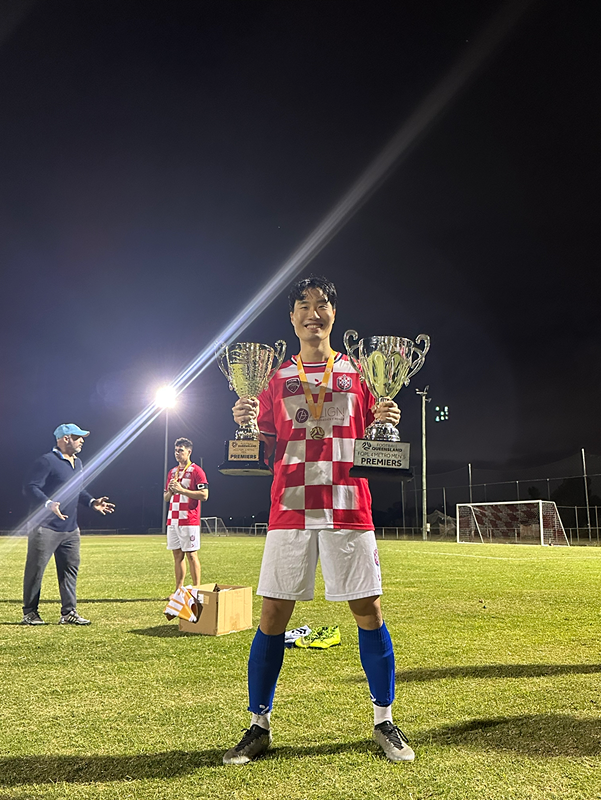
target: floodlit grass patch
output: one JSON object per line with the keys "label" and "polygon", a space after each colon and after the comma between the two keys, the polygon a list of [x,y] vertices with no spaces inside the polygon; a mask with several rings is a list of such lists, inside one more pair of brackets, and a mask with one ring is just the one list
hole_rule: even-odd
{"label": "floodlit grass patch", "polygon": [[[396,718],[418,753],[414,764],[388,764],[371,741],[372,712],[358,654],[356,627],[345,605],[324,602],[322,580],[318,580],[316,601],[298,605],[290,625],[340,624],[343,645],[323,652],[287,651],[273,714],[274,748],[265,759],[243,768],[221,766],[221,757],[247,727],[246,663],[253,630],[216,638],[182,634],[161,615],[172,586],[172,562],[160,537],[83,538],[78,610],[94,622],[89,628],[58,627],[58,593],[52,564],[46,571],[40,613],[51,624],[38,628],[19,627],[25,541],[10,549],[0,541],[0,664],[3,696],[0,713],[0,800],[67,797],[74,800],[177,798],[390,798],[469,800],[601,799],[601,644],[598,588],[601,554],[597,550],[401,542],[380,542],[385,588],[383,603],[397,658]],[[263,539],[205,538],[202,548],[203,580],[256,586]],[[258,620],[261,599],[255,598],[254,621]]]}

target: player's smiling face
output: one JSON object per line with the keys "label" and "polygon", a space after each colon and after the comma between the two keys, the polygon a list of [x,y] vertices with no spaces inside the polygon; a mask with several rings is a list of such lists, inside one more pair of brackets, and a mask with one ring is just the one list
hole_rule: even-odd
{"label": "player's smiling face", "polygon": [[335,310],[321,289],[308,288],[303,299],[295,301],[294,310],[289,314],[296,334],[301,342],[306,342],[310,344],[316,344],[328,338],[331,332],[335,318]]}

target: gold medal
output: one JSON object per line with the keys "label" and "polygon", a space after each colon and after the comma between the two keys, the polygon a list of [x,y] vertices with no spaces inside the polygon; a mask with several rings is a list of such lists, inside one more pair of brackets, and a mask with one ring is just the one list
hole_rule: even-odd
{"label": "gold medal", "polygon": [[[309,409],[314,420],[318,421],[321,416],[329,380],[332,373],[336,352],[331,351],[319,389],[318,401],[315,404],[311,390],[309,387],[304,368],[300,355],[297,358],[297,368]],[[317,425],[310,429],[309,433],[312,439],[317,440],[322,440],[325,436],[325,430],[321,427]]]}

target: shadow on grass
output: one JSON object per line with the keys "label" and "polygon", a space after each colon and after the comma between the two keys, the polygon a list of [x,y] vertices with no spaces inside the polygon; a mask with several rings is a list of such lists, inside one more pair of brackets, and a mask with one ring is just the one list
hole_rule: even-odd
{"label": "shadow on grass", "polygon": [[171,623],[173,624],[168,624],[140,629],[130,629],[128,633],[145,636],[163,638],[170,638],[190,636],[198,636],[197,634],[185,632],[180,632],[177,623]]}
{"label": "shadow on grass", "polygon": [[[524,715],[524,716],[477,719],[425,731],[412,738],[412,744],[419,746],[434,744],[453,747],[459,746],[488,751],[505,751],[538,758],[559,757],[589,757],[601,754],[601,719],[581,719],[567,715]],[[174,778],[188,775],[201,768],[221,768],[223,749],[210,749],[196,752],[174,751],[139,755],[93,756],[32,755],[0,758],[0,787],[64,782],[75,784]],[[362,753],[377,751],[371,739],[300,747],[275,747],[264,757],[266,761],[277,759],[298,760],[309,757],[341,754],[354,751]]]}
{"label": "shadow on grass", "polygon": [[470,720],[470,721],[433,729],[411,739],[418,745],[434,744],[454,746],[465,746],[482,750],[495,750],[513,752],[533,757],[580,757],[595,756],[601,754],[601,719],[584,719],[566,715],[545,714]]}
{"label": "shadow on grass", "polygon": [[[395,679],[399,682],[422,682],[440,680],[450,678],[477,678],[481,679],[500,678],[518,678],[541,677],[570,674],[592,674],[601,673],[601,664],[501,664],[497,665],[477,665],[455,666],[397,671]],[[365,680],[363,675],[358,680]]]}
{"label": "shadow on grass", "polygon": [[173,751],[169,752],[133,755],[123,755],[111,756],[106,755],[86,756],[36,755],[0,758],[0,786],[7,787],[25,784],[38,784],[62,782],[73,783],[86,783],[135,780],[139,779],[176,777],[189,774],[201,767],[214,767],[221,764],[223,750],[211,750],[193,752]]}
{"label": "shadow on grass", "polygon": [[[170,599],[164,595],[163,597],[147,598],[100,598],[90,599],[78,598],[78,603],[82,604],[111,603],[127,603],[150,602],[166,602]],[[21,597],[18,599],[0,599],[0,604],[14,604],[21,605],[23,601]],[[60,599],[40,599],[40,605],[48,604],[49,605],[60,605]]]}
{"label": "shadow on grass", "polygon": [[[200,768],[222,767],[223,750],[211,749],[203,751],[190,752],[176,751],[137,755],[105,756],[65,756],[57,755],[23,756],[0,758],[0,787],[53,783],[97,783],[151,779],[166,779],[188,775]],[[263,760],[279,758],[289,759],[341,753],[355,750],[363,752],[376,746],[371,740],[300,747],[272,748]]]}

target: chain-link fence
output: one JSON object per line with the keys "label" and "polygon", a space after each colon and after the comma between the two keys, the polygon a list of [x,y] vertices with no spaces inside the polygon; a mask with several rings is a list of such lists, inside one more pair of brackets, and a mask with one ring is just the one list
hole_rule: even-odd
{"label": "chain-link fence", "polygon": [[[457,503],[478,503],[532,500],[551,500],[556,503],[568,538],[575,544],[598,544],[601,539],[600,529],[601,515],[601,456],[579,453],[567,459],[532,468],[490,469],[467,464],[462,468],[443,473],[429,474],[427,480],[428,520],[432,522],[428,539],[450,539],[454,537],[454,521]],[[399,499],[385,512],[375,511],[376,524],[386,530],[399,528],[408,532],[406,537],[413,537],[416,530],[422,531],[421,476],[416,466],[414,480],[401,486]]]}

